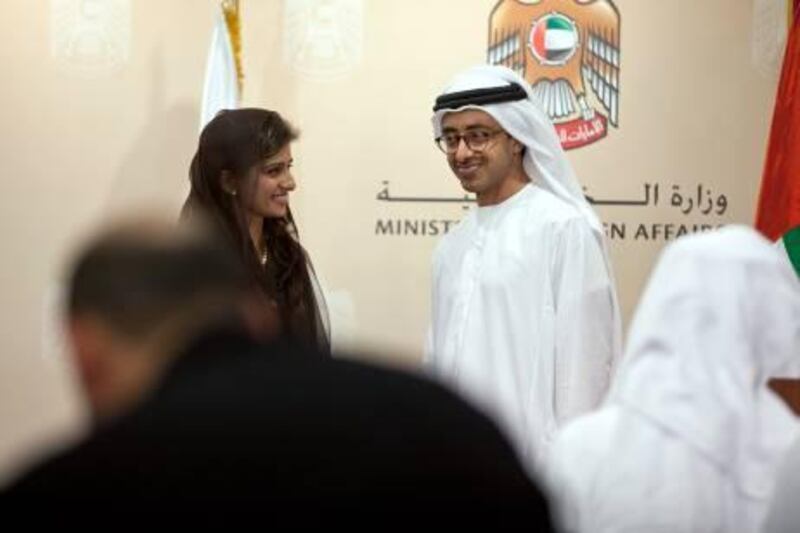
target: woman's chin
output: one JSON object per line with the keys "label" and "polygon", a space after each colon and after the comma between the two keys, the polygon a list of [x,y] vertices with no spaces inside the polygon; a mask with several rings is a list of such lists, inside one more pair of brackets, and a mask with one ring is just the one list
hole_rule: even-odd
{"label": "woman's chin", "polygon": [[273,206],[264,214],[265,218],[283,218],[287,216],[288,212],[288,206]]}

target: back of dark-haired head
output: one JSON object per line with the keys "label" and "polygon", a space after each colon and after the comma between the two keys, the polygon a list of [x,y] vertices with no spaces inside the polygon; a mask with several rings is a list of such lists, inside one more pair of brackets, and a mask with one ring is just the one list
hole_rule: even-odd
{"label": "back of dark-haired head", "polygon": [[232,314],[236,302],[246,291],[248,279],[240,261],[230,249],[227,243],[205,229],[193,224],[178,226],[163,223],[137,221],[122,225],[106,232],[90,243],[77,257],[71,270],[67,300],[67,313],[72,317],[90,314],[99,317],[118,334],[133,339],[145,336],[179,313],[212,306],[218,307],[211,314]]}

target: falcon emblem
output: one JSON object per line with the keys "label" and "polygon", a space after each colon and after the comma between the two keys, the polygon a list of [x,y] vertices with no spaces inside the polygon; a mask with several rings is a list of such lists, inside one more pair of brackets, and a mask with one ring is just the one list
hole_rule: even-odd
{"label": "falcon emblem", "polygon": [[[618,128],[619,120],[620,23],[619,11],[611,0],[499,0],[490,14],[487,59],[488,64],[504,65],[518,72],[530,84],[538,101],[553,121],[565,149],[579,148],[595,142],[607,136],[608,124]],[[587,87],[591,87],[592,95],[587,94]]]}

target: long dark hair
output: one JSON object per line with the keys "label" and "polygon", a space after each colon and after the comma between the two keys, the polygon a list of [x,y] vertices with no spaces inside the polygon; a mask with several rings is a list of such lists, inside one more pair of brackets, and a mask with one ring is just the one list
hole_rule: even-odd
{"label": "long dark hair", "polygon": [[181,212],[181,219],[199,216],[207,219],[229,237],[249,272],[255,289],[259,290],[276,305],[284,334],[294,339],[314,343],[325,351],[330,350],[325,320],[326,316],[321,294],[316,295],[314,274],[308,256],[300,244],[297,229],[290,209],[284,218],[263,218],[263,236],[270,255],[266,265],[262,265],[250,236],[247,214],[233,196],[224,190],[222,176],[226,170],[236,179],[242,180],[252,168],[273,156],[298,137],[297,131],[275,111],[253,108],[220,111],[205,127],[201,133],[197,150],[191,162],[189,173],[191,189]]}

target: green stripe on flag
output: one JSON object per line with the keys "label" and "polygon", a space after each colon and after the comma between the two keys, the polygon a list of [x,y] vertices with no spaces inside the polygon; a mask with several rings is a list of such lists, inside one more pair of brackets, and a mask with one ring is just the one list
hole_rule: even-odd
{"label": "green stripe on flag", "polygon": [[567,20],[561,17],[551,16],[547,21],[547,29],[550,30],[560,29],[563,30],[572,30],[571,26]]}
{"label": "green stripe on flag", "polygon": [[800,276],[800,226],[797,226],[783,235],[782,240],[787,253],[796,273]]}

